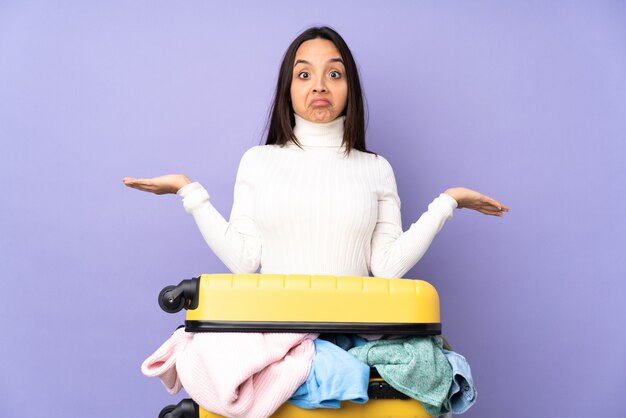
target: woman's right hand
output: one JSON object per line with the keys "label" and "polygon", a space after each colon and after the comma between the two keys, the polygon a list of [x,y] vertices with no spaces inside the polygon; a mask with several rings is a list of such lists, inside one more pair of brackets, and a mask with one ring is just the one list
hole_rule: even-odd
{"label": "woman's right hand", "polygon": [[175,194],[178,190],[186,185],[191,183],[191,180],[186,176],[182,174],[169,174],[148,179],[140,179],[129,177],[124,177],[123,181],[126,186],[139,190],[153,193],[158,195],[167,194]]}

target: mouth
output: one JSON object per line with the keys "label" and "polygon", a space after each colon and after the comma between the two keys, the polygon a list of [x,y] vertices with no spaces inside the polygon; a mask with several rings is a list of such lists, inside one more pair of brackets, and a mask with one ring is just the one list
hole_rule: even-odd
{"label": "mouth", "polygon": [[315,99],[310,103],[310,107],[316,108],[317,107],[323,107],[330,106],[330,101],[326,99]]}

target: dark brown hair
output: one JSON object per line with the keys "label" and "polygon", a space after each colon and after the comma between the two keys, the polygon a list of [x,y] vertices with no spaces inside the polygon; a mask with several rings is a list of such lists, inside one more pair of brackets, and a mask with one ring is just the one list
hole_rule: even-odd
{"label": "dark brown hair", "polygon": [[339,51],[345,67],[348,86],[348,94],[346,107],[341,114],[345,116],[343,145],[348,155],[352,148],[369,153],[365,145],[365,122],[364,101],[357,66],[351,52],[343,38],[332,28],[324,26],[309,28],[299,35],[289,46],[284,56],[280,67],[274,101],[270,110],[268,124],[266,144],[284,145],[292,141],[299,146],[297,139],[292,131],[295,124],[294,111],[291,101],[291,86],[294,62],[297,50],[304,42],[315,39],[323,39],[331,41]]}

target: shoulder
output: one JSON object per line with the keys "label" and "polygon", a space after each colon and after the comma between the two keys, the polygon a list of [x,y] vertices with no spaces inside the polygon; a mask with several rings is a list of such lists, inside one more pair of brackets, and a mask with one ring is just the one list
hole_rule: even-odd
{"label": "shoulder", "polygon": [[379,168],[383,174],[387,174],[391,173],[393,176],[393,169],[390,163],[381,155],[377,155],[376,158],[376,162]]}
{"label": "shoulder", "polygon": [[365,165],[367,169],[377,173],[381,177],[393,176],[393,169],[391,165],[386,158],[379,154],[369,153],[357,150],[352,150],[350,154],[354,154],[354,158],[361,164]]}
{"label": "shoulder", "polygon": [[385,188],[390,187],[394,189],[396,188],[395,183],[395,175],[392,167],[388,160],[381,156],[378,156],[377,161],[379,171],[380,179]]}
{"label": "shoulder", "polygon": [[260,146],[255,146],[245,151],[240,160],[238,170],[238,177],[244,177],[246,178],[253,177],[253,173],[257,172],[257,168],[261,165],[259,158],[259,150]]}
{"label": "shoulder", "polygon": [[263,145],[257,145],[259,146],[254,146],[245,151],[241,158],[240,166],[244,166],[260,164],[261,160],[266,157],[268,152],[271,152],[270,149],[273,146]]}
{"label": "shoulder", "polygon": [[239,165],[239,174],[248,175],[256,176],[265,171],[269,164],[274,164],[281,159],[280,152],[280,147],[275,145],[257,145],[259,146],[254,146],[245,151],[241,158]]}
{"label": "shoulder", "polygon": [[242,160],[252,160],[269,156],[275,154],[285,148],[278,145],[258,145],[250,148],[242,155]]}
{"label": "shoulder", "polygon": [[253,160],[259,156],[262,151],[263,146],[261,145],[257,145],[259,146],[254,146],[245,151],[241,159],[242,163],[244,161]]}

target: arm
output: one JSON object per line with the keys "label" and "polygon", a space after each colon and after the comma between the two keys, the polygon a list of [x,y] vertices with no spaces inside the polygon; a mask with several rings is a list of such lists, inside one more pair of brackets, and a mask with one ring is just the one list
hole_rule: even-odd
{"label": "arm", "polygon": [[377,277],[401,277],[420,260],[445,222],[452,217],[452,212],[457,207],[457,203],[450,195],[442,194],[438,197],[428,206],[428,210],[404,233],[402,229],[400,205],[395,179],[392,168],[386,160],[379,155],[381,172],[382,190],[379,194],[378,207],[378,219],[372,236],[371,251],[371,273]]}
{"label": "arm", "polygon": [[405,232],[402,231],[400,204],[394,175],[390,164],[383,158],[379,156],[381,169],[382,191],[379,195],[378,206],[378,219],[372,237],[371,271],[374,276],[381,277],[401,277],[420,260],[445,222],[453,217],[452,213],[455,208],[467,208],[475,210],[488,215],[501,216],[510,210],[507,206],[478,192],[465,188],[452,188],[448,189],[438,197],[428,206],[428,210]]}
{"label": "arm", "polygon": [[235,185],[233,205],[231,212],[230,221],[226,221],[210,202],[208,192],[198,183],[190,183],[176,193],[182,197],[185,210],[192,215],[205,241],[220,260],[234,273],[255,273],[260,266],[261,248],[261,241],[259,237],[254,219],[254,189],[251,181],[253,177],[250,150],[242,158],[239,168]]}
{"label": "arm", "polygon": [[210,202],[208,192],[198,183],[192,183],[189,178],[181,174],[173,174],[147,179],[137,179],[126,176],[123,180],[125,185],[132,188],[157,194],[179,194],[183,199],[183,204],[185,208],[194,218],[206,242],[222,262],[234,273],[255,273],[260,264],[261,243],[257,233],[253,215],[254,203],[254,190],[251,182],[252,176],[251,151],[247,151],[241,160],[235,186],[233,207],[231,213],[230,222],[226,221]]}

